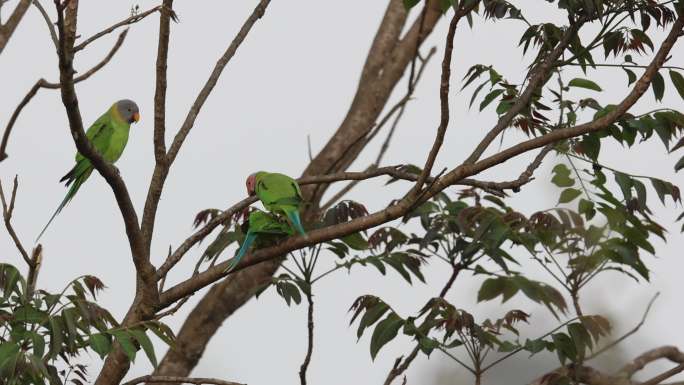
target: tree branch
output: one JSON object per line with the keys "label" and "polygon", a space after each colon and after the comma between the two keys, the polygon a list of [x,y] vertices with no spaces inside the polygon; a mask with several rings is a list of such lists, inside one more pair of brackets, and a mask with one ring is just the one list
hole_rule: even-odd
{"label": "tree branch", "polygon": [[[170,167],[174,161],[184,141],[191,130],[198,115],[203,105],[213,90],[227,64],[233,57],[255,23],[264,15],[270,0],[261,0],[252,13],[245,22],[222,56],[218,60],[209,78],[196,98],[181,127],[173,140],[164,164],[157,163],[155,169],[146,201],[143,216],[142,229],[148,249],[154,227],[154,223],[163,185]],[[158,134],[162,129],[155,126],[155,145],[158,145]],[[155,100],[156,109],[159,101]]]}
{"label": "tree branch", "polygon": [[421,173],[415,185],[407,195],[413,197],[417,197],[423,186],[426,180],[430,175],[438,153],[442,145],[448,127],[450,115],[449,106],[449,95],[451,71],[451,64],[455,33],[459,22],[464,13],[460,8],[454,14],[450,23],[446,39],[446,43],[442,65],[440,87],[439,93],[440,97],[440,122],[434,142]]}
{"label": "tree branch", "polygon": [[88,38],[73,48],[73,52],[75,53],[83,49],[90,44],[96,40],[108,34],[121,27],[133,24],[143,19],[151,14],[160,10],[163,7],[160,5],[146,11],[133,15],[128,18],[109,27],[104,30],[99,32],[92,36]]}
{"label": "tree branch", "polygon": [[557,46],[536,66],[530,70],[531,77],[526,88],[504,116],[500,118],[495,126],[490,130],[482,141],[478,145],[471,155],[466,159],[465,164],[471,164],[477,161],[482,155],[490,144],[508,127],[509,127],[515,116],[528,106],[533,96],[539,93],[540,88],[544,85],[555,63],[565,50],[582,25],[582,21],[571,25],[567,28]]}
{"label": "tree branch", "polygon": [[166,376],[156,376],[148,375],[146,376],[139,377],[125,383],[122,385],[134,385],[146,382],[149,383],[164,383],[169,382],[182,383],[186,383],[198,385],[245,385],[237,383],[213,378],[194,378],[188,377]]}
{"label": "tree branch", "polygon": [[18,177],[15,176],[10,200],[8,204],[5,196],[1,181],[0,182],[0,199],[2,203],[4,224],[16,247],[29,267],[30,268],[34,266],[34,263],[26,251],[18,237],[11,223],[11,218],[12,218],[18,185]]}
{"label": "tree branch", "polygon": [[42,263],[42,246],[39,244],[34,248],[30,257],[29,256],[18,237],[11,223],[11,220],[14,208],[18,186],[18,177],[15,175],[11,197],[8,204],[0,181],[0,200],[2,204],[4,223],[8,233],[14,242],[17,249],[28,266],[27,283],[26,296],[29,300],[32,297],[36,284],[38,273]]}
{"label": "tree branch", "polygon": [[314,324],[313,315],[314,307],[313,296],[310,289],[305,294],[308,303],[307,312],[307,329],[308,333],[307,344],[307,352],[304,360],[301,366],[299,371],[300,381],[301,385],[306,385],[307,383],[306,376],[308,367],[310,363],[312,355],[313,348],[314,328]]}
{"label": "tree branch", "polygon": [[7,43],[11,37],[19,23],[27,11],[31,3],[31,0],[20,0],[19,2],[5,24],[0,24],[0,55],[5,47]]}
{"label": "tree branch", "polygon": [[47,12],[40,2],[39,0],[33,0],[32,2],[34,6],[38,9],[42,16],[47,26],[52,40],[56,49],[58,49],[59,44],[57,34],[55,31],[55,28]]}

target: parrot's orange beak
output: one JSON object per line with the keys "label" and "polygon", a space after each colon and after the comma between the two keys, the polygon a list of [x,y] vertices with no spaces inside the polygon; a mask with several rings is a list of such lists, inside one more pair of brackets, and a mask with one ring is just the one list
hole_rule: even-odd
{"label": "parrot's orange beak", "polygon": [[138,122],[140,118],[140,114],[137,112],[135,112],[132,117],[133,119],[136,123]]}

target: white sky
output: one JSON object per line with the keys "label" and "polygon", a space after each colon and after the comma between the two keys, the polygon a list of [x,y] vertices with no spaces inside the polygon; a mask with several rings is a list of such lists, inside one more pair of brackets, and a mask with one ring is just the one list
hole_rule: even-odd
{"label": "white sky", "polygon": [[[176,246],[192,232],[192,219],[199,210],[210,207],[223,208],[244,197],[244,177],[260,168],[299,176],[308,161],[306,138],[309,134],[316,153],[339,125],[349,106],[369,46],[387,2],[355,0],[336,2],[274,0],[227,68],[205,106],[172,169],[161,200],[153,246],[153,264],[161,264],[169,244]],[[425,271],[431,283],[408,286],[394,272],[383,278],[373,268],[337,273],[316,286],[316,342],[308,377],[313,384],[382,383],[395,358],[410,351],[413,342],[401,337],[382,350],[374,363],[370,359],[368,334],[358,344],[347,311],[356,296],[369,293],[379,295],[406,317],[438,293],[448,275],[448,267],[434,260]],[[94,174],[43,237],[45,262],[38,286],[55,291],[76,276],[93,273],[109,286],[100,299],[119,319],[129,307],[134,287],[134,272],[120,216],[111,191],[99,175]],[[272,289],[231,316],[214,338],[193,374],[255,384],[299,384],[298,371],[305,352],[305,306],[288,308]],[[72,167],[74,148],[57,90],[41,90],[18,119],[8,150],[10,157],[0,165],[0,178],[7,189],[14,174],[19,174],[20,186],[13,225],[28,247],[67,190],[56,181]],[[133,26],[121,50],[107,67],[77,87],[85,124],[93,121],[116,99],[131,98],[139,104],[143,120],[132,129],[128,146],[118,166],[140,213],[154,164],[152,145],[154,76],[158,25],[156,14]],[[671,232],[670,244],[656,241],[659,258],[644,257],[653,271],[651,284],[640,284],[614,275],[595,282],[584,296],[586,312],[611,316],[618,334],[636,325],[648,300],[657,291],[663,292],[643,330],[624,345],[625,358],[665,343],[684,347],[684,335],[671,325],[682,315],[680,296],[682,263],[678,251],[683,245],[678,226],[672,223],[682,208],[665,207],[652,200],[658,218]],[[175,8],[182,22],[172,25],[167,112],[167,142],[171,139],[212,68],[257,1],[177,2]],[[509,20],[495,23],[477,20],[475,33],[463,25],[458,29],[453,66],[452,121],[436,169],[456,166],[495,120],[492,107],[481,114],[466,108],[472,89],[459,93],[458,81],[473,63],[494,64],[499,72],[513,81],[520,81],[529,59],[521,60],[517,44],[524,25]],[[41,16],[32,7],[0,58],[0,126],[4,127],[13,109],[37,79],[57,80],[56,56]],[[384,164],[423,163],[438,122],[439,70],[446,24],[443,20],[424,47],[439,47],[400,125]],[[482,279],[463,275],[447,299],[483,319],[519,307],[533,314],[530,339],[553,327],[553,320],[545,309],[516,298],[502,307],[497,301],[478,305],[473,302]],[[677,157],[663,155],[663,145],[654,141],[634,151],[606,145],[601,161],[635,174],[645,174],[682,182],[671,170]],[[437,351],[428,359],[421,355],[407,373],[410,383],[433,384],[467,383],[472,380]],[[84,38],[128,16],[132,2],[81,2],[79,32]],[[546,182],[555,159],[551,158],[537,173],[538,179],[509,202],[527,214],[554,206],[559,191]],[[495,368],[484,384],[495,384],[502,374],[510,383],[525,383],[556,364],[552,354],[528,362],[524,353]],[[385,188],[380,180],[365,183],[348,195],[374,212],[402,193],[407,185],[395,184]],[[605,103],[618,101],[626,92],[626,76],[619,70],[600,70],[592,74],[606,92],[593,96]],[[116,38],[114,34],[97,42],[76,58],[76,69],[83,72],[103,57]],[[517,176],[530,158],[521,156],[485,175],[497,181]],[[192,251],[170,276],[170,284],[188,277],[206,242]],[[544,1],[526,13],[533,23],[545,21],[550,14],[562,23],[562,16]],[[0,259],[24,267],[5,231],[0,238]],[[377,139],[351,168],[359,171],[374,157],[382,139]],[[176,330],[203,292],[193,297],[169,324]],[[150,365],[141,353],[128,377],[150,373]],[[664,104],[681,109],[682,101],[668,82]],[[657,107],[650,90],[635,110],[644,112]],[[681,44],[674,49],[672,63],[682,62]],[[320,269],[331,266],[335,257],[326,254]],[[90,372],[96,374],[100,365],[93,354]],[[141,10],[157,5],[155,1],[140,1]],[[521,139],[517,134],[507,134],[505,144]],[[402,83],[393,99],[400,98],[406,86]],[[156,344],[159,357],[163,356],[164,344]],[[531,276],[544,277],[530,265]],[[655,370],[667,369],[668,364],[657,364]]]}

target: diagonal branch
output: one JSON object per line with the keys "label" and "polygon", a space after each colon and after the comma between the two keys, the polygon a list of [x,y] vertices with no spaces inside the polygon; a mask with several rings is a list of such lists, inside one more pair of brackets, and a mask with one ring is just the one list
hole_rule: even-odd
{"label": "diagonal branch", "polygon": [[[448,187],[457,183],[468,177],[479,173],[525,152],[573,137],[604,129],[621,117],[647,90],[653,77],[665,60],[678,38],[684,24],[684,20],[680,16],[673,24],[671,30],[643,75],[636,83],[632,90],[616,108],[604,116],[591,122],[572,127],[555,130],[546,134],[520,143],[471,165],[462,164],[434,182],[422,196],[420,200],[426,200]],[[294,250],[371,228],[401,217],[416,203],[406,198],[385,209],[345,223],[311,231],[306,238],[299,236],[289,238],[277,245],[255,251],[232,271],[236,271],[272,259]],[[164,307],[224,277],[228,262],[223,262],[168,289],[160,295],[160,307]]]}
{"label": "diagonal branch", "polygon": [[34,262],[29,256],[18,237],[11,223],[11,218],[12,218],[18,185],[18,179],[15,175],[11,197],[9,203],[7,201],[0,181],[0,199],[2,203],[3,215],[5,226],[16,247],[29,267],[30,268],[34,266]]}
{"label": "diagonal branch", "polygon": [[[264,15],[270,0],[261,0],[252,13],[245,22],[236,36],[216,64],[209,78],[198,95],[190,109],[181,127],[173,140],[170,148],[163,163],[157,163],[149,189],[145,205],[142,224],[141,226],[147,249],[149,250],[156,214],[164,183],[170,168],[187,136],[190,132],[201,109],[216,85],[225,67],[235,54],[238,48],[244,41],[254,24]],[[155,128],[156,145],[160,139],[156,137],[160,129]],[[156,105],[160,100],[155,100]]]}
{"label": "diagonal branch", "polygon": [[32,2],[34,6],[38,9],[42,16],[46,24],[55,47],[57,50],[59,44],[57,34],[55,30],[54,26],[47,12],[40,2],[39,0],[33,0]]}
{"label": "diagonal branch", "polygon": [[526,89],[522,93],[505,115],[500,118],[495,126],[490,130],[482,141],[478,145],[470,156],[465,161],[466,164],[471,164],[477,161],[482,155],[488,147],[511,123],[518,113],[527,107],[534,95],[539,93],[540,89],[547,80],[555,63],[561,56],[582,25],[582,23],[578,22],[568,27],[556,47],[537,65],[530,72],[531,76]]}
{"label": "diagonal branch", "polygon": [[0,55],[5,47],[7,43],[11,37],[19,23],[27,11],[31,3],[31,0],[20,0],[19,2],[5,24],[1,24],[0,20]]}
{"label": "diagonal branch", "polygon": [[151,14],[160,10],[163,6],[157,6],[153,8],[143,12],[131,16],[122,21],[115,24],[103,30],[88,38],[73,48],[73,52],[75,53],[83,49],[90,44],[96,40],[108,34],[121,27],[133,24],[143,19]]}
{"label": "diagonal branch", "polygon": [[213,378],[194,378],[188,377],[166,376],[156,376],[148,375],[146,376],[139,377],[122,384],[125,385],[133,385],[140,384],[145,382],[150,383],[183,383],[199,385],[245,385],[237,383]]}

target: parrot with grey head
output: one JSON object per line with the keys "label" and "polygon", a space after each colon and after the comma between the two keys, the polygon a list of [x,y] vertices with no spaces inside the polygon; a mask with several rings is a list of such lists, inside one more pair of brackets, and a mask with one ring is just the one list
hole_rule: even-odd
{"label": "parrot with grey head", "polygon": [[[126,146],[128,140],[130,125],[139,121],[140,117],[139,109],[136,103],[130,100],[124,99],[116,102],[87,129],[86,136],[96,150],[107,162],[114,163],[120,158]],[[54,213],[36,239],[37,242],[54,219],[74,196],[82,185],[90,176],[94,168],[91,162],[78,151],[75,157],[76,165],[60,179],[69,189]]]}
{"label": "parrot with grey head", "polygon": [[247,179],[246,183],[247,191],[250,196],[256,195],[267,210],[275,214],[284,215],[292,227],[303,236],[307,236],[302,224],[299,213],[299,209],[303,201],[301,191],[297,182],[292,178],[286,175],[278,173],[270,173],[261,171],[250,175]]}

